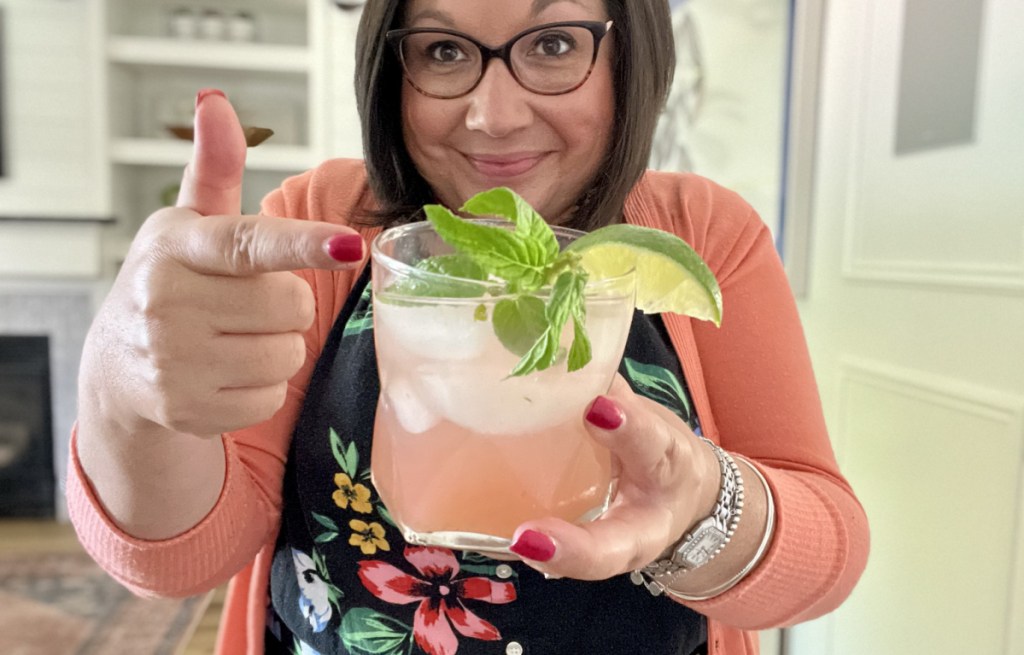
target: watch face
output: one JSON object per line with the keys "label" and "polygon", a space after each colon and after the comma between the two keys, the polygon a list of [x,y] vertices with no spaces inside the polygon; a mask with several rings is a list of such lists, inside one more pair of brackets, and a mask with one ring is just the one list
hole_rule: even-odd
{"label": "watch face", "polygon": [[674,559],[682,566],[687,569],[699,568],[704,565],[717,553],[727,540],[727,536],[714,523],[713,519],[705,519],[691,532],[690,536],[678,550]]}

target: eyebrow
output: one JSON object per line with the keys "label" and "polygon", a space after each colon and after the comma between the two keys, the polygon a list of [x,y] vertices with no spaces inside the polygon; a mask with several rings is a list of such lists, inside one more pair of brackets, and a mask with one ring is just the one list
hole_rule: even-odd
{"label": "eyebrow", "polygon": [[[455,27],[455,21],[451,14],[440,10],[432,9],[425,9],[418,12],[407,19],[406,24],[411,26],[425,19],[433,19],[451,28]],[[562,2],[568,2],[582,6],[587,6],[580,0],[533,0],[531,12],[533,16],[537,16],[550,6]]]}
{"label": "eyebrow", "polygon": [[559,2],[568,2],[586,7],[586,5],[580,0],[533,0],[532,13],[534,16],[538,15],[548,7]]}
{"label": "eyebrow", "polygon": [[454,28],[455,22],[451,15],[446,12],[434,9],[426,9],[416,13],[407,19],[406,25],[411,26],[416,24],[425,19],[433,19],[449,27]]}

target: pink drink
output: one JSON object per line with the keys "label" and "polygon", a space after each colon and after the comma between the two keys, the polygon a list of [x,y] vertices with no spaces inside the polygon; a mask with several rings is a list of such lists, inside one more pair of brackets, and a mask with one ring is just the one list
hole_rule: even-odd
{"label": "pink drink", "polygon": [[535,517],[552,516],[578,522],[604,509],[611,479],[609,452],[593,443],[577,420],[554,428],[521,436],[485,438],[449,422],[442,422],[426,433],[415,435],[405,432],[385,403],[378,412],[373,457],[384,464],[374,469],[374,481],[387,506],[394,508],[394,519],[415,533],[466,532],[510,539],[519,524]]}
{"label": "pink drink", "polygon": [[[621,359],[634,307],[632,275],[587,287],[587,327],[594,359],[581,370],[569,373],[563,360],[550,368],[521,377],[508,377],[520,357],[508,351],[495,335],[489,317],[498,298],[486,295],[470,298],[431,298],[388,293],[387,272],[381,272],[375,253],[373,316],[381,389],[376,419],[372,457],[373,483],[409,542],[488,551],[505,551],[516,527],[526,520],[550,516],[578,522],[595,519],[606,509],[613,487],[609,453],[590,439],[582,421],[587,406],[596,396],[607,391]],[[567,349],[572,339],[571,322],[562,335],[562,345]]]}

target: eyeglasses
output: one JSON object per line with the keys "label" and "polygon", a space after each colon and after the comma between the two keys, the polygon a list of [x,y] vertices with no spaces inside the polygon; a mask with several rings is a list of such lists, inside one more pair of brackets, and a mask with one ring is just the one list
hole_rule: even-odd
{"label": "eyeglasses", "polygon": [[496,58],[503,61],[513,77],[523,88],[541,95],[557,95],[569,93],[583,85],[591,74],[601,42],[611,28],[613,22],[574,21],[545,24],[521,32],[498,48],[492,48],[461,32],[439,28],[416,28],[387,31],[386,38],[400,59],[407,79],[421,93],[432,98],[451,99],[468,94],[479,84],[490,60]]}

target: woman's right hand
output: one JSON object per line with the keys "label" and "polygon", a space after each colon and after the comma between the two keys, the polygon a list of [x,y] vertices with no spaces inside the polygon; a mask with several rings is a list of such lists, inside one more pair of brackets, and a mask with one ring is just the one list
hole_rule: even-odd
{"label": "woman's right hand", "polygon": [[363,258],[364,242],[356,231],[336,224],[241,214],[241,194],[246,148],[243,132],[230,102],[219,92],[207,90],[197,96],[194,152],[183,178],[177,206],[156,211],[141,226],[109,294],[99,310],[86,339],[80,372],[77,450],[83,469],[113,519],[138,537],[161,538],[192,526],[215,502],[224,478],[223,445],[212,436],[254,425],[271,417],[284,403],[288,381],[302,366],[307,355],[303,335],[315,318],[314,292],[293,270],[352,268]]}
{"label": "woman's right hand", "polygon": [[307,356],[302,333],[311,326],[315,310],[313,293],[306,282],[288,271],[311,268],[334,269],[349,267],[363,258],[363,241],[355,231],[342,226],[262,216],[241,216],[241,188],[245,157],[244,137],[232,106],[219,92],[203,91],[197,99],[194,157],[185,171],[177,206],[155,212],[140,228],[110,294],[99,313],[89,345],[100,366],[84,374],[100,375],[99,388],[108,386],[126,424],[141,419],[177,432],[208,436],[246,427],[268,419],[283,403],[288,380],[298,371]]}

